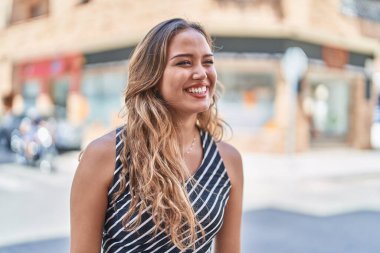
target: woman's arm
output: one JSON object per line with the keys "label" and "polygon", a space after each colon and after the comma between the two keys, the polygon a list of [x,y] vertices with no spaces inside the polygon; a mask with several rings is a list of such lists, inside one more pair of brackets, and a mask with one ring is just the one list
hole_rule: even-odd
{"label": "woman's arm", "polygon": [[102,233],[107,205],[107,198],[108,188],[112,180],[115,163],[115,132],[111,132],[89,144],[81,157],[72,185],[70,201],[70,212],[71,230],[70,253],[95,253],[101,251],[101,247]]}
{"label": "woman's arm", "polygon": [[224,215],[224,219],[222,227],[216,236],[215,247],[215,253],[241,253],[241,227],[242,207],[243,185],[243,172],[241,154],[232,146],[223,142],[218,143],[218,148],[223,160],[232,185],[229,199],[227,203]]}

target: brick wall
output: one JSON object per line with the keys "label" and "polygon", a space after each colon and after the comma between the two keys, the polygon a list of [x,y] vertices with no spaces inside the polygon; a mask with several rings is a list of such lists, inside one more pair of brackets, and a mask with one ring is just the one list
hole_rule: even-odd
{"label": "brick wall", "polygon": [[[222,5],[214,0],[175,1],[163,0],[158,4],[153,0],[134,1],[130,0],[94,0],[87,4],[79,5],[77,0],[51,0],[49,15],[7,27],[0,35],[0,55],[7,55],[16,61],[39,57],[43,55],[53,55],[71,51],[90,52],[110,48],[135,44],[152,26],[162,20],[173,17],[183,17],[199,21],[205,25],[213,34],[224,35],[242,35],[282,37],[295,35],[311,39],[328,40],[329,36],[332,43],[340,43],[335,37],[350,38],[347,43],[364,48],[366,40],[361,41],[363,35],[371,35],[368,28],[363,29],[367,24],[360,26],[356,18],[346,17],[340,13],[339,0],[289,0],[275,1],[280,4],[273,4],[273,1],[254,1],[258,4],[242,6],[231,3]],[[2,0],[0,5],[9,5],[10,0]],[[380,24],[371,24],[371,27],[380,27]],[[351,38],[356,38],[359,42],[355,44]],[[3,10],[0,16],[6,15]]]}

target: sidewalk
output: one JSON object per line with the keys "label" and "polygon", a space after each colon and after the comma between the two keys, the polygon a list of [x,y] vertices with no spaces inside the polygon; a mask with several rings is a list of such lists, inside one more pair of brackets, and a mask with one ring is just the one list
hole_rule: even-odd
{"label": "sidewalk", "polygon": [[15,156],[12,152],[8,150],[4,147],[0,145],[0,164],[5,163],[9,163],[14,161],[15,160]]}
{"label": "sidewalk", "polygon": [[286,210],[321,216],[329,215],[358,210],[380,210],[380,151],[361,151],[349,149],[331,149],[327,150],[317,150],[292,156],[280,155],[249,154],[244,156],[245,188],[244,209],[248,210],[274,207]]}
{"label": "sidewalk", "polygon": [[59,238],[43,240],[31,242],[16,244],[18,245],[13,245],[2,247],[0,247],[0,253],[67,253],[70,251],[69,246],[69,238],[67,237],[62,237],[64,238]]}
{"label": "sidewalk", "polygon": [[380,151],[361,151],[346,149],[331,149],[329,150],[316,150],[306,153],[293,156],[279,155],[244,155],[245,175],[245,188],[243,226],[243,253],[255,252],[264,253],[378,253],[380,248],[380,241],[378,237],[380,230]]}

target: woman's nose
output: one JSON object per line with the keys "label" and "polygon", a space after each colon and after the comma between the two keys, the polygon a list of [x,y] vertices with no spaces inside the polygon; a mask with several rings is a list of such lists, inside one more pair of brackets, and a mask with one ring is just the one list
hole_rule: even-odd
{"label": "woman's nose", "polygon": [[202,66],[195,68],[193,74],[192,73],[192,78],[195,80],[203,80],[207,78],[207,74],[205,68],[204,70],[203,66]]}

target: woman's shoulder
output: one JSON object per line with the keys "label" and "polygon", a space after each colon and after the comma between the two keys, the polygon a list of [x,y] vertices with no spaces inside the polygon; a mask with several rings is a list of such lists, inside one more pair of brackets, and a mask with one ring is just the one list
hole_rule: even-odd
{"label": "woman's shoulder", "polygon": [[79,163],[76,174],[84,179],[93,180],[107,185],[111,183],[112,181],[115,165],[116,149],[115,151],[116,139],[116,130],[114,130],[96,139],[89,143],[85,149],[83,150],[79,159]]}
{"label": "woman's shoulder", "polygon": [[242,158],[240,153],[235,147],[230,144],[223,141],[220,141],[216,143],[218,150],[226,168],[228,175],[230,178],[232,184],[242,184],[243,182],[243,171]]}
{"label": "woman's shoulder", "polygon": [[115,152],[116,134],[116,130],[114,130],[90,142],[84,150],[81,157],[80,156],[80,161],[82,161],[82,159],[91,158],[91,160],[93,160],[102,161],[103,159],[112,157],[114,159]]}

